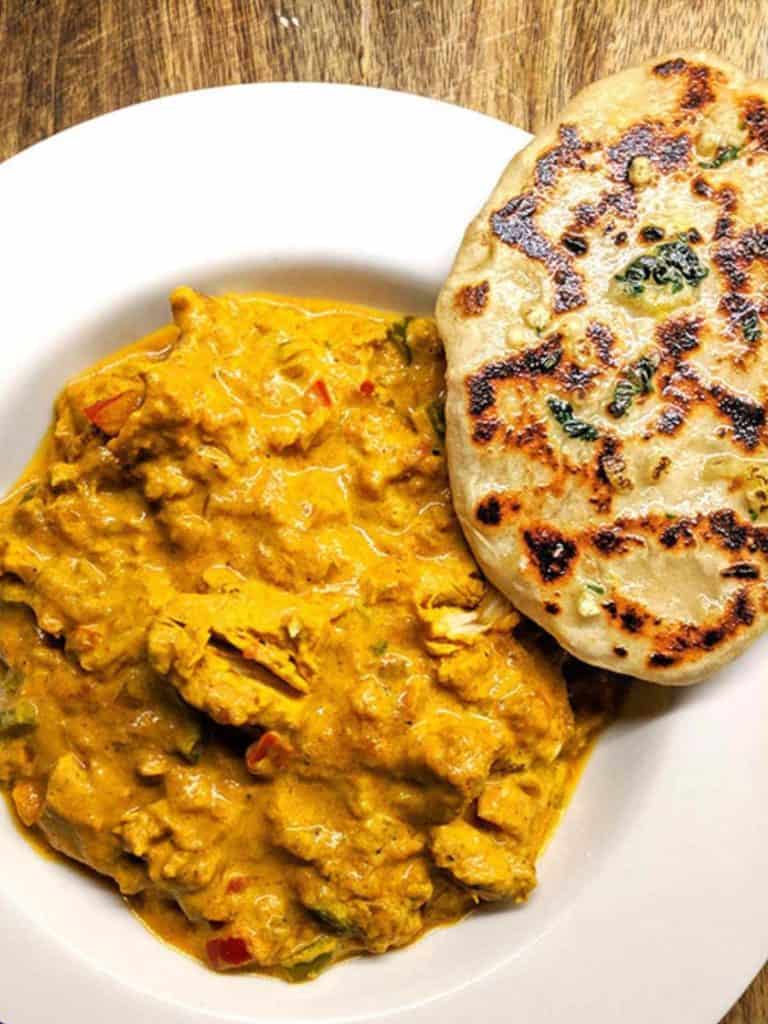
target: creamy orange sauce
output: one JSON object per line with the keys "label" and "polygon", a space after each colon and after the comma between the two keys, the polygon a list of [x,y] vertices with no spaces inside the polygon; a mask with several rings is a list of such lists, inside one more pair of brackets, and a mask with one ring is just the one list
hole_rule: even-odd
{"label": "creamy orange sauce", "polygon": [[67,385],[58,402],[52,434],[0,510],[0,774],[23,825],[57,850],[110,878],[154,932],[217,969],[255,968],[300,981],[343,957],[406,945],[433,926],[457,920],[481,900],[524,901],[536,883],[536,858],[563,808],[591,740],[616,703],[613,683],[564,660],[484,581],[465,544],[451,506],[444,456],[442,347],[432,321],[327,302],[258,295],[209,298],[182,288],[173,295],[174,324],[106,360]]}

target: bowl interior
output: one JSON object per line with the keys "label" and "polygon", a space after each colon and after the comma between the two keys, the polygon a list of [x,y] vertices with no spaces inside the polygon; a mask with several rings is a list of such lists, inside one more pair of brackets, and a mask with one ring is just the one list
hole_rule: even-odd
{"label": "bowl interior", "polygon": [[[187,1007],[247,1016],[253,1003],[267,998],[272,1018],[279,1020],[310,1014],[315,1021],[334,1019],[342,996],[346,1018],[364,1018],[424,1002],[465,985],[517,957],[555,925],[582,887],[599,875],[602,864],[659,771],[670,723],[660,712],[675,704],[675,694],[640,684],[634,688],[622,718],[605,734],[586,770],[571,806],[540,863],[540,887],[526,907],[485,907],[458,927],[439,929],[408,949],[382,957],[347,961],[309,985],[290,987],[279,981],[252,975],[220,977],[158,942],[124,907],[112,887],[55,859],[39,857],[29,848],[6,812],[0,813],[0,860],[15,867],[0,883],[11,892],[25,892],[24,911],[70,950],[127,985],[176,1003],[188,995]],[[180,281],[209,292],[267,290],[281,293],[326,296],[397,310],[430,313],[436,296],[434,281],[397,273],[386,267],[352,262],[272,260],[267,264],[233,264],[215,270],[189,269],[84,320],[33,361],[11,388],[0,389],[0,437],[22,432],[25,441],[8,449],[0,462],[0,486],[7,488],[21,469],[49,421],[51,405],[64,380],[112,351],[169,320],[165,294]]]}

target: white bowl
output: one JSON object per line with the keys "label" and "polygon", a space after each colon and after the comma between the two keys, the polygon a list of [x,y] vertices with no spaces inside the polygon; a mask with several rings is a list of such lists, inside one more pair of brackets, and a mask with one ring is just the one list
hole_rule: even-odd
{"label": "white bowl", "polygon": [[[694,691],[669,693],[638,684],[623,719],[601,740],[563,823],[541,862],[540,888],[524,908],[482,911],[463,924],[437,931],[404,952],[346,962],[308,985],[292,986],[256,975],[218,976],[155,940],[127,911],[110,888],[33,852],[0,807],[0,1018],[10,1024],[48,1024],[55,1019],[91,1024],[193,1024],[197,1021],[297,1021],[520,1022],[524,1024],[715,1024],[765,960],[768,943],[768,647],[762,642],[720,676]],[[412,96],[343,86],[256,85],[197,92],[127,109],[67,131],[0,166],[0,223],[2,227],[3,335],[0,344],[0,484],[9,485],[27,462],[49,420],[51,402],[66,377],[168,318],[166,294],[180,282],[209,290],[259,288],[338,297],[406,310],[428,311],[465,227],[526,133],[469,111]]]}

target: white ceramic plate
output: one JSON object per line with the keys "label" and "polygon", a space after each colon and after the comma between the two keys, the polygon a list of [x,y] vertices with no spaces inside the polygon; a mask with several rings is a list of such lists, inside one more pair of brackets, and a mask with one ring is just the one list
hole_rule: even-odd
{"label": "white ceramic plate", "polygon": [[[30,850],[0,806],[0,1016],[6,1024],[104,1024],[194,1024],[199,1021],[328,1022],[391,1020],[436,1024],[515,1022],[529,1024],[715,1024],[761,966],[768,950],[768,646],[763,642],[712,683],[682,694],[638,686],[625,716],[602,740],[564,821],[541,863],[540,888],[526,907],[481,913],[457,927],[439,930],[406,951],[340,965],[309,985],[291,987],[259,976],[217,976],[159,943],[125,910],[111,890]],[[341,86],[257,85],[198,92],[127,109],[61,134],[0,166],[2,326],[0,350],[0,485],[12,483],[47,425],[51,400],[66,377],[167,318],[166,294],[178,282],[212,290],[256,287],[361,300],[394,308],[428,311],[465,226],[509,158],[528,138],[522,131],[471,112],[413,96]]]}

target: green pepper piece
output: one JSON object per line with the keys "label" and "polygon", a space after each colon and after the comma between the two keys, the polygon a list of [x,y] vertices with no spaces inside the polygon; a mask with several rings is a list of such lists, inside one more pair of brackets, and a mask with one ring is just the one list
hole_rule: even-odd
{"label": "green pepper piece", "polygon": [[407,332],[408,326],[413,318],[408,315],[401,320],[394,323],[387,329],[386,339],[396,347],[406,365],[410,365],[413,360],[413,355],[407,337]]}
{"label": "green pepper piece", "polygon": [[429,419],[437,439],[442,443],[446,435],[445,397],[434,399],[427,407]]}
{"label": "green pepper piece", "polygon": [[23,700],[13,706],[0,711],[0,736],[15,736],[36,728],[38,721],[38,710],[35,704],[30,701]]}

